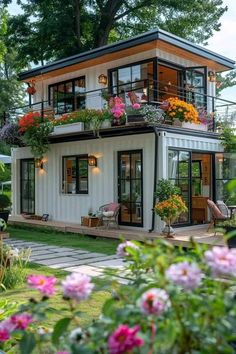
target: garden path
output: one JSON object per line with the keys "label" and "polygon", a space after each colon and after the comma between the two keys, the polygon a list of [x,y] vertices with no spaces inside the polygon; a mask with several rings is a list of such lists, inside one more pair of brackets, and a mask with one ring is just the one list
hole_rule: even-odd
{"label": "garden path", "polygon": [[104,271],[112,273],[112,270],[118,270],[116,275],[119,279],[120,282],[125,282],[124,265],[124,261],[115,255],[108,255],[100,253],[89,252],[84,250],[65,247],[59,247],[40,243],[24,241],[12,238],[10,239],[5,239],[3,242],[17,249],[27,248],[31,249],[30,261],[42,265],[52,268],[65,270],[69,272],[79,272],[94,277],[104,277]]}

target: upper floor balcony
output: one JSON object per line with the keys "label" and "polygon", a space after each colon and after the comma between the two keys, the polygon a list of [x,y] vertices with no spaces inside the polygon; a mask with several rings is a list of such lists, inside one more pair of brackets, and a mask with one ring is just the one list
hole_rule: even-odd
{"label": "upper floor balcony", "polygon": [[[50,92],[48,101],[32,102],[27,105],[13,108],[4,114],[1,120],[1,125],[11,122],[17,122],[20,117],[29,112],[39,112],[43,122],[46,118],[54,121],[55,125],[63,125],[76,122],[82,122],[84,130],[94,130],[104,129],[119,125],[125,126],[136,125],[146,125],[173,126],[173,128],[200,130],[204,132],[219,132],[225,123],[235,127],[236,107],[236,103],[227,100],[202,93],[201,87],[186,84],[182,86],[177,86],[169,82],[156,81],[147,79],[148,80],[139,80],[106,88],[86,91],[82,86],[78,91],[62,91],[59,87]],[[74,133],[74,126],[71,126],[71,130],[67,128],[67,134]],[[179,99],[173,101],[173,97]],[[113,98],[118,97],[118,101]]]}

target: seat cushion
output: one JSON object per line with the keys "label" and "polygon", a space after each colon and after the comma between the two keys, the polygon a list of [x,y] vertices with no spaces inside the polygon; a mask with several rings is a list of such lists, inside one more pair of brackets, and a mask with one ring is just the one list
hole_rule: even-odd
{"label": "seat cushion", "polygon": [[104,217],[110,217],[114,216],[114,211],[104,211],[103,214]]}
{"label": "seat cushion", "polygon": [[218,220],[225,220],[227,217],[224,216],[221,212],[217,206],[213,201],[209,200],[207,200],[207,203],[210,208],[212,212],[213,217]]}
{"label": "seat cushion", "polygon": [[109,204],[104,208],[106,212],[110,211],[115,212],[117,208],[119,205],[118,203],[111,203]]}
{"label": "seat cushion", "polygon": [[224,202],[222,201],[217,201],[217,203],[216,204],[219,209],[223,215],[227,218],[230,216],[230,213],[228,208]]}

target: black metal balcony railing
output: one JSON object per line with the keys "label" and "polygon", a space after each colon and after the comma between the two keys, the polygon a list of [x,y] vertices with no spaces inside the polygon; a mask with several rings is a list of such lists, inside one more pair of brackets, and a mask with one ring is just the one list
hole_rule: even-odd
{"label": "black metal balcony railing", "polygon": [[110,88],[99,89],[86,91],[74,94],[68,93],[58,93],[57,100],[35,102],[28,105],[13,108],[0,117],[2,126],[7,123],[16,122],[21,116],[30,111],[36,111],[41,112],[42,117],[50,114],[56,119],[62,114],[86,108],[93,109],[101,109],[107,107],[107,98],[117,95],[122,98],[127,108],[132,102],[132,94],[138,98],[142,105],[149,104],[159,106],[169,97],[176,97],[194,105],[198,110],[200,115],[208,126],[208,131],[218,131],[222,123],[227,123],[232,126],[236,126],[236,103],[234,102],[202,93],[201,88],[186,86],[184,87],[176,86],[169,83],[151,80],[138,80],[136,81],[118,85]]}

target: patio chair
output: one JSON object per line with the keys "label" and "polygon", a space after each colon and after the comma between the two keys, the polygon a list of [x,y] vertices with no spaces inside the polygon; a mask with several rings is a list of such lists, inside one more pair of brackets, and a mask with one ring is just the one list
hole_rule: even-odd
{"label": "patio chair", "polygon": [[100,216],[103,222],[107,229],[112,224],[116,225],[117,228],[119,228],[118,221],[118,217],[120,208],[120,204],[118,203],[109,203],[99,207],[99,212],[101,216]]}
{"label": "patio chair", "polygon": [[226,218],[230,218],[232,213],[231,212],[227,206],[223,201],[219,200],[216,203],[217,206],[221,212]]}
{"label": "patio chair", "polygon": [[[230,219],[230,214],[223,214],[221,210],[218,207],[213,201],[208,199],[207,202],[209,208],[211,213],[211,221],[208,227],[207,231],[209,231],[210,228],[214,226],[215,227],[217,222],[220,221],[224,221],[228,219]],[[216,232],[215,233],[216,235]]]}

